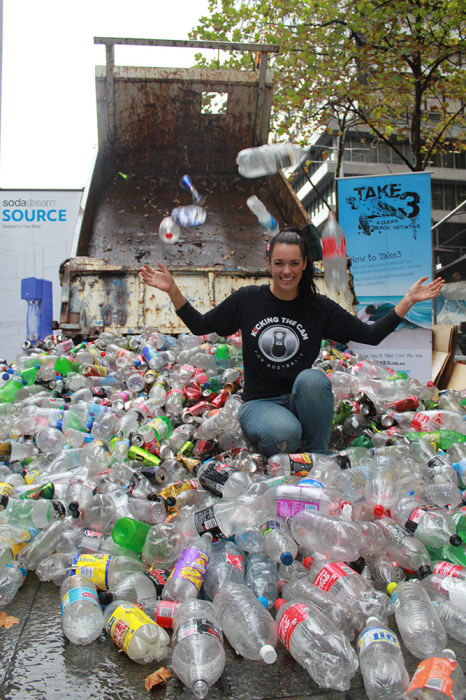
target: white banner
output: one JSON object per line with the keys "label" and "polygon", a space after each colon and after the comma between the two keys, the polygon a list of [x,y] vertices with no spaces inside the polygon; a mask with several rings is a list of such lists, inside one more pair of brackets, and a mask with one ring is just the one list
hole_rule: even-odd
{"label": "white banner", "polygon": [[2,249],[2,281],[0,292],[1,321],[0,328],[0,356],[10,362],[20,353],[22,344],[26,338],[26,322],[27,302],[21,299],[21,280],[30,276],[51,281],[53,293],[53,318],[58,321],[60,312],[61,291],[58,272],[61,263],[69,257],[83,190],[0,190],[1,203],[0,210],[0,218]]}

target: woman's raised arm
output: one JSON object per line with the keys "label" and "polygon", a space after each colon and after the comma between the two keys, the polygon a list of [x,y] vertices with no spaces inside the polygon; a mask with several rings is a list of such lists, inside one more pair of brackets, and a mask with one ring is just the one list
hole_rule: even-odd
{"label": "woman's raised arm", "polygon": [[143,265],[139,273],[146,284],[167,293],[173,303],[175,310],[180,309],[187,301],[177,286],[173,277],[167,268],[159,261],[157,261],[157,269],[153,268],[147,264]]}

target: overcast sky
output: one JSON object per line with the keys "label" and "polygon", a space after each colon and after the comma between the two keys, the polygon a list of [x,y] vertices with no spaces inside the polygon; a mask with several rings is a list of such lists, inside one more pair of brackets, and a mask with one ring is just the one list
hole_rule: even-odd
{"label": "overcast sky", "polygon": [[[187,39],[188,33],[207,12],[207,0],[73,0],[3,0],[3,50],[0,188],[80,188],[85,186],[89,177],[97,142],[94,68],[96,64],[105,64],[105,46],[94,46],[93,36],[104,36],[140,38]],[[194,51],[176,48],[116,47],[116,63],[126,65],[188,66],[193,64]]]}

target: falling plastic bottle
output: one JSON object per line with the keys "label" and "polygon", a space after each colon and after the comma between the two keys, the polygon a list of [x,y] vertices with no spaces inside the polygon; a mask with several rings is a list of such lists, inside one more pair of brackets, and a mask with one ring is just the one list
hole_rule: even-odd
{"label": "falling plastic bottle", "polygon": [[252,195],[247,200],[247,205],[257,218],[260,225],[267,231],[273,235],[278,232],[279,229],[277,220],[272,216],[263,203],[256,195]]}
{"label": "falling plastic bottle", "polygon": [[193,184],[191,179],[189,175],[185,174],[180,181],[180,185],[185,189],[191,193],[193,199],[193,203],[202,206],[205,202],[205,198],[202,194],[201,196],[198,191]]}
{"label": "falling plastic bottle", "polygon": [[181,229],[178,223],[170,216],[169,216],[162,219],[159,228],[159,237],[163,243],[174,244],[180,239]]}
{"label": "falling plastic bottle", "polygon": [[237,155],[236,161],[239,173],[242,177],[253,178],[260,177],[276,173],[282,169],[297,165],[306,157],[307,151],[291,143],[275,143],[273,144],[265,144],[257,147],[247,148],[240,151]]}
{"label": "falling plastic bottle", "polygon": [[333,212],[329,212],[327,222],[323,230],[321,239],[322,247],[322,254],[324,265],[324,278],[327,289],[341,292],[347,288],[348,284],[346,269],[347,269],[347,262],[346,241],[343,231],[337,221],[336,216]]}

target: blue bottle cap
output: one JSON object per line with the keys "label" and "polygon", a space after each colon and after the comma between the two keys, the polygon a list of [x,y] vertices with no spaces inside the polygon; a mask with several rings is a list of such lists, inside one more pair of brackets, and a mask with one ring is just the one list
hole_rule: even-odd
{"label": "blue bottle cap", "polygon": [[286,566],[290,566],[293,562],[293,557],[291,553],[287,551],[283,552],[280,556],[280,561]]}
{"label": "blue bottle cap", "polygon": [[267,609],[268,607],[268,600],[263,596],[259,596],[258,599],[261,604]]}

